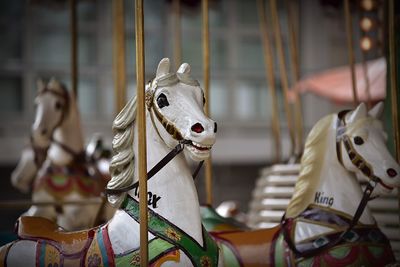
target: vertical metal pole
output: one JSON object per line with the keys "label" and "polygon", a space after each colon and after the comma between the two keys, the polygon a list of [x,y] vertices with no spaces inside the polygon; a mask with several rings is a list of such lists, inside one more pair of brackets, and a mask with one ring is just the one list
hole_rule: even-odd
{"label": "vertical metal pole", "polygon": [[279,62],[281,82],[284,95],[284,106],[286,115],[289,134],[291,146],[291,155],[294,155],[295,141],[293,126],[293,120],[289,102],[288,97],[289,86],[288,83],[288,77],[284,51],[281,34],[281,31],[278,14],[276,0],[270,0],[271,17],[274,29],[276,46]]}
{"label": "vertical metal pole", "polygon": [[117,113],[123,108],[125,104],[126,92],[126,73],[125,50],[125,33],[124,10],[124,0],[112,0],[113,18],[113,53],[114,79],[115,101],[115,112]]}
{"label": "vertical metal pole", "polygon": [[271,103],[272,122],[271,122],[275,148],[275,158],[274,162],[277,163],[281,160],[281,145],[280,126],[278,104],[278,100],[276,92],[275,80],[274,71],[274,64],[272,56],[271,42],[269,36],[264,0],[257,0],[259,15],[260,30],[262,39],[266,76],[271,97],[270,99]]}
{"label": "vertical metal pole", "polygon": [[181,10],[180,4],[180,0],[173,0],[173,5],[174,21],[173,25],[174,29],[173,28],[174,38],[174,64],[176,69],[178,69],[182,61],[182,52],[181,31],[181,13],[180,8]]}
{"label": "vertical metal pole", "polygon": [[351,69],[351,75],[352,85],[353,95],[354,105],[357,106],[358,102],[359,102],[357,92],[357,86],[355,72],[355,59],[353,45],[353,37],[352,24],[352,20],[350,11],[350,7],[349,0],[344,0],[345,22],[346,25],[347,41],[349,61],[350,71]]}
{"label": "vertical metal pole", "polygon": [[[285,0],[288,12],[288,16],[289,38],[290,38],[289,45],[290,45],[291,65],[293,84],[298,82],[300,79],[300,68],[298,51],[298,42],[297,33],[295,28],[295,24],[294,20],[299,21],[297,16],[298,12],[298,6],[296,6],[296,11],[290,0]],[[301,155],[303,148],[303,115],[301,99],[298,92],[295,92],[294,113],[294,125],[297,137],[295,150],[296,154]]]}
{"label": "vertical metal pole", "polygon": [[78,82],[78,51],[77,47],[78,43],[77,20],[77,13],[76,0],[70,0],[69,2],[70,16],[70,23],[71,45],[71,82],[72,90],[74,94],[76,99],[78,98],[77,86]]}
{"label": "vertical metal pole", "polygon": [[396,58],[397,54],[396,47],[396,38],[395,33],[396,35],[395,24],[395,7],[394,0],[389,0],[389,55],[390,73],[391,95],[392,116],[393,128],[394,139],[395,145],[395,150],[397,161],[400,161],[400,130],[398,109],[399,109],[398,101],[398,97],[397,93],[398,93],[397,73]]}
{"label": "vertical metal pole", "polygon": [[[205,100],[206,98],[205,112],[208,117],[210,113],[210,95],[209,91],[210,81],[210,59],[209,36],[209,23],[208,10],[209,12],[208,4],[208,0],[202,0],[202,19],[203,53],[203,66],[204,84]],[[206,203],[211,206],[213,201],[212,184],[212,166],[211,155],[205,162],[205,166],[206,198]]]}
{"label": "vertical metal pole", "polygon": [[365,89],[367,97],[367,106],[370,107],[371,107],[371,100],[370,85],[370,81],[368,73],[368,66],[366,60],[366,52],[364,51],[362,51],[362,66],[364,77],[365,82],[366,86]]}
{"label": "vertical metal pole", "polygon": [[143,0],[135,0],[135,26],[136,48],[136,67],[137,89],[137,112],[138,134],[138,164],[139,188],[140,230],[140,266],[148,266],[148,220],[147,213],[148,215],[147,198],[147,169],[146,146],[146,136],[145,105],[145,75],[144,71],[145,64],[144,41],[144,21]]}
{"label": "vertical metal pole", "polygon": [[[366,51],[363,49],[361,49],[361,57],[363,73],[365,84],[365,90],[367,98],[367,107],[370,108],[371,108],[372,105],[371,101],[370,82],[369,76],[368,74],[367,55],[367,51]],[[367,35],[365,31],[361,29],[362,37],[366,37]]]}
{"label": "vertical metal pole", "polygon": [[[389,28],[388,32],[389,36],[389,60],[391,93],[392,120],[393,126],[393,133],[395,148],[395,154],[397,162],[400,162],[400,133],[399,116],[398,112],[399,110],[397,90],[398,86],[397,79],[397,68],[396,61],[397,57],[396,44],[395,16],[395,4],[394,0],[389,0],[388,12],[389,14],[388,18],[389,20]],[[400,207],[400,189],[398,193],[399,203]]]}

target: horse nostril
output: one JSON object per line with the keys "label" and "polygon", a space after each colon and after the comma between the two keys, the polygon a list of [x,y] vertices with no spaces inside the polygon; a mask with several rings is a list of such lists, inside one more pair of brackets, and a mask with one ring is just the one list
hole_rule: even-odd
{"label": "horse nostril", "polygon": [[47,129],[42,129],[41,132],[42,135],[46,135],[47,133]]}
{"label": "horse nostril", "polygon": [[217,123],[215,121],[214,126],[214,133],[217,133]]}
{"label": "horse nostril", "polygon": [[204,130],[203,126],[199,123],[194,124],[191,128],[191,130],[197,133],[202,133]]}
{"label": "horse nostril", "polygon": [[397,172],[392,168],[388,168],[390,169],[387,169],[387,173],[390,177],[394,177],[397,176]]}

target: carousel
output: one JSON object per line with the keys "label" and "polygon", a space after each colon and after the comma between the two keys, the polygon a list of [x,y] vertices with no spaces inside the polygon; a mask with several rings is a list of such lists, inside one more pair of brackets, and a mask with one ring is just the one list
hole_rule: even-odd
{"label": "carousel", "polygon": [[[97,9],[78,9],[90,1],[81,0],[57,1],[34,0],[24,4],[25,16],[30,17],[31,5],[67,13],[69,48],[69,83],[56,77],[37,80],[35,92],[28,94],[34,116],[25,135],[27,142],[6,182],[31,198],[1,198],[0,210],[4,219],[13,210],[13,225],[0,228],[0,266],[261,266],[398,266],[400,259],[400,226],[399,221],[400,153],[399,98],[397,86],[399,56],[398,52],[400,5],[394,1],[356,0],[321,1],[311,4],[296,0],[213,1],[179,0],[150,2],[115,0],[109,3],[96,3]],[[99,101],[100,97],[83,97],[77,78],[92,72],[80,71],[81,55],[92,51],[79,45],[79,34],[95,27],[92,23],[83,30],[79,28],[79,18],[89,19],[94,12],[100,17],[96,35],[102,40],[109,24],[112,34],[99,47],[110,48],[112,71],[105,73],[112,77],[113,97],[103,100],[114,101],[110,139],[106,133],[85,134],[84,129],[91,123],[81,111],[89,101]],[[225,105],[239,114],[249,109],[244,103],[246,94],[220,98],[216,102],[211,89],[217,79],[234,79],[227,84],[232,86],[243,77],[256,77],[260,71],[265,84],[261,90],[267,99],[257,99],[269,116],[264,135],[270,145],[257,156],[250,156],[260,150],[248,141],[231,149],[218,145],[232,128],[212,112]],[[298,24],[317,23],[300,15],[314,13],[315,5],[326,17],[340,15],[342,30],[338,30],[348,65],[310,72],[305,76],[302,64],[309,34]],[[229,60],[245,65],[258,59],[262,64],[252,68],[253,73],[240,75],[231,65],[223,69],[234,74],[219,72],[210,45],[219,34],[237,41],[226,45],[230,56],[242,40],[230,38],[239,32],[245,36],[258,35],[260,54],[252,57],[254,51],[244,51],[249,58]],[[233,174],[216,171],[219,163],[234,157],[229,152],[245,153],[241,160],[260,158],[255,172],[259,177],[238,177],[248,182],[221,188],[220,180]],[[332,112],[321,105],[314,107],[304,100],[308,94],[318,95],[319,99],[341,108]],[[242,13],[249,5],[253,11],[247,18],[255,23],[245,29],[230,29],[225,25],[239,25]],[[184,49],[187,31],[195,28],[198,24],[200,45]],[[248,187],[248,202],[240,204],[244,190],[244,184]],[[165,15],[158,28],[153,25],[161,11]],[[129,93],[129,80],[134,80],[134,94]],[[250,127],[244,131],[247,139],[254,135]],[[150,38],[147,30],[156,35],[161,44]],[[163,46],[162,54],[147,49]],[[235,99],[235,106],[221,103]],[[307,115],[315,118],[309,128]],[[99,58],[97,70],[105,68]],[[199,57],[202,62],[184,62]],[[129,77],[133,67],[136,77]],[[316,42],[321,36],[312,36]]]}

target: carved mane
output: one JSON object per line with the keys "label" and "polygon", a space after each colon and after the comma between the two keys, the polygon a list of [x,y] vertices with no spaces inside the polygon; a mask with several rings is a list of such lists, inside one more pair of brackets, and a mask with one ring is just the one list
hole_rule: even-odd
{"label": "carved mane", "polygon": [[[125,106],[116,117],[113,122],[113,127],[114,137],[112,143],[114,154],[111,160],[110,166],[111,180],[107,183],[107,188],[112,189],[122,188],[123,187],[128,186],[133,183],[135,166],[133,145],[134,137],[134,126],[136,115],[136,111],[137,107],[136,102],[136,96],[134,96]],[[117,206],[122,202],[126,195],[126,193],[116,195],[108,195],[108,200],[112,205]]]}
{"label": "carved mane", "polygon": [[328,132],[332,129],[331,124],[336,115],[329,115],[320,120],[312,129],[306,140],[304,152],[301,161],[301,167],[299,177],[296,183],[294,193],[286,211],[286,217],[295,217],[308,207],[307,206],[312,202],[315,193],[320,181],[321,171],[323,165],[327,147],[327,140],[330,136]]}

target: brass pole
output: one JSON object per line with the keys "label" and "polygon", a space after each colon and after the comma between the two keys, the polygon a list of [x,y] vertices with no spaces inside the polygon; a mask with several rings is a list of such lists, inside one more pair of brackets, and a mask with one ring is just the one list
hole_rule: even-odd
{"label": "brass pole", "polygon": [[[298,38],[296,29],[294,21],[298,22],[298,6],[294,7],[292,2],[289,0],[285,0],[288,12],[289,41],[290,49],[291,61],[291,65],[293,84],[297,83],[300,79],[300,69],[298,49]],[[297,155],[301,155],[303,150],[303,115],[301,99],[299,93],[300,92],[294,92],[295,97],[294,108],[294,126],[296,130],[297,139],[295,143],[298,146],[294,149]]]}
{"label": "brass pole", "polygon": [[71,45],[71,87],[76,99],[78,98],[77,86],[78,82],[78,53],[77,44],[78,40],[77,23],[77,11],[76,0],[70,0],[69,2],[70,16],[70,23]]}
{"label": "brass pole", "polygon": [[114,79],[115,101],[115,112],[118,113],[123,108],[125,104],[126,90],[126,73],[125,50],[125,33],[124,10],[124,0],[112,0],[113,20],[113,53]]}
{"label": "brass pole", "polygon": [[276,92],[274,69],[275,69],[273,60],[272,55],[273,55],[271,46],[271,42],[269,37],[268,24],[266,17],[265,5],[264,0],[258,0],[257,3],[258,4],[260,29],[262,39],[264,60],[265,66],[266,76],[271,97],[271,109],[272,119],[271,124],[275,147],[275,158],[274,162],[277,163],[281,160],[281,147],[280,124],[279,117],[278,100]]}
{"label": "brass pole", "polygon": [[286,115],[291,147],[291,155],[294,155],[295,141],[293,126],[293,120],[288,98],[289,85],[288,84],[288,77],[283,46],[282,42],[280,25],[278,15],[276,0],[270,0],[270,5],[272,22],[274,29],[276,47],[279,61],[280,76],[284,95],[284,107]]}
{"label": "brass pole", "polygon": [[144,21],[143,0],[135,0],[135,26],[136,48],[136,68],[137,90],[137,112],[138,134],[139,141],[138,144],[138,156],[139,193],[140,227],[140,266],[148,266],[148,220],[147,213],[148,215],[147,198],[147,170],[146,141],[145,100],[145,71],[144,34]]}
{"label": "brass pole", "polygon": [[[400,162],[400,133],[399,116],[398,112],[399,108],[397,90],[398,91],[396,57],[397,57],[396,44],[395,16],[395,5],[394,0],[389,0],[388,13],[389,11],[389,23],[388,21],[389,28],[388,32],[389,36],[389,61],[391,93],[392,120],[393,126],[393,133],[395,148],[395,154],[397,162]],[[398,195],[399,203],[400,207],[400,189]]]}
{"label": "brass pole", "polygon": [[[210,113],[210,95],[209,91],[210,83],[210,64],[209,60],[210,58],[209,39],[209,20],[208,13],[209,9],[208,4],[208,0],[202,0],[202,25],[203,47],[203,64],[204,86],[204,90],[206,102],[205,107],[205,112],[208,117]],[[206,203],[211,206],[213,201],[212,184],[212,166],[211,155],[205,162],[205,172],[206,194]]]}
{"label": "brass pole", "polygon": [[362,66],[364,77],[365,82],[366,86],[365,89],[367,97],[367,107],[370,108],[371,106],[371,100],[370,85],[370,81],[368,73],[368,66],[366,60],[366,52],[362,51]]}
{"label": "brass pole", "polygon": [[391,95],[392,116],[393,128],[394,139],[395,145],[395,149],[397,161],[400,161],[400,130],[398,108],[399,110],[397,90],[398,86],[397,81],[397,73],[396,58],[397,54],[396,47],[396,37],[394,8],[395,8],[394,0],[390,0],[389,3],[389,55],[390,73]]}
{"label": "brass pole", "polygon": [[173,31],[174,35],[174,64],[176,69],[178,69],[182,61],[182,53],[181,32],[181,13],[180,0],[173,0],[174,21],[173,25],[174,27]]}
{"label": "brass pole", "polygon": [[353,95],[354,105],[357,106],[358,102],[359,102],[357,92],[357,88],[355,72],[355,59],[353,45],[353,41],[352,37],[353,33],[352,28],[352,20],[350,11],[350,7],[349,0],[344,0],[345,21],[346,25],[347,41],[348,51],[349,63],[351,74],[352,85]]}

